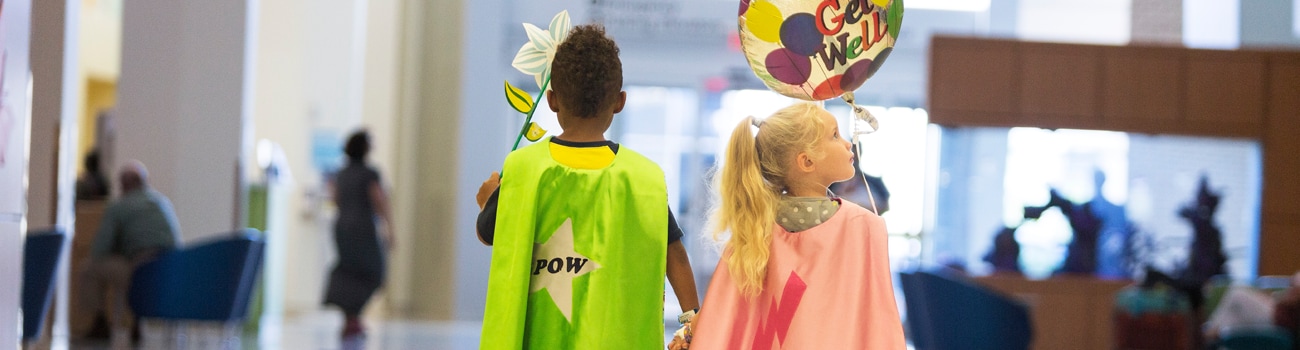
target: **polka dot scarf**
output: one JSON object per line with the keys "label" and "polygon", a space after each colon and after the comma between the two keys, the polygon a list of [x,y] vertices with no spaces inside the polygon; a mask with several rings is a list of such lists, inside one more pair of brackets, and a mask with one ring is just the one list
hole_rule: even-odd
{"label": "polka dot scarf", "polygon": [[812,228],[824,222],[834,215],[839,208],[840,203],[836,200],[823,197],[782,197],[778,205],[776,220],[779,225],[789,232],[798,232]]}

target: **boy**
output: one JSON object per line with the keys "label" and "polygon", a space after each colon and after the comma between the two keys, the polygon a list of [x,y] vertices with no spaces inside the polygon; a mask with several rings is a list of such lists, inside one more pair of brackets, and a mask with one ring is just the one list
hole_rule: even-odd
{"label": "boy", "polygon": [[481,188],[476,199],[482,209],[477,224],[479,240],[494,247],[481,345],[485,349],[581,349],[614,348],[653,349],[663,347],[663,277],[666,273],[685,311],[679,320],[687,323],[699,306],[688,258],[680,240],[682,234],[666,205],[666,186],[662,170],[648,159],[603,137],[615,114],[621,111],[626,100],[617,46],[597,24],[575,27],[557,50],[552,65],[551,91],[546,93],[550,109],[556,112],[564,133],[510,153],[506,160],[501,178],[494,172]]}

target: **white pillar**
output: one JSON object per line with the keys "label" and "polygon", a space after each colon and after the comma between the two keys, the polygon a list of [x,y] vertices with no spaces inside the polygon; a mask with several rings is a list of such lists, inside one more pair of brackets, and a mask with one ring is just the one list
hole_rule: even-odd
{"label": "white pillar", "polygon": [[80,15],[81,1],[77,0],[36,1],[32,10],[32,39],[31,56],[33,81],[32,112],[32,134],[49,136],[31,139],[28,227],[40,228],[53,226],[67,235],[57,271],[55,307],[48,316],[54,318],[53,327],[44,331],[57,341],[66,341],[68,333],[67,309],[71,243],[74,232],[73,218],[74,188],[77,151],[78,117],[77,102],[81,100],[78,58]]}
{"label": "white pillar", "polygon": [[[445,320],[459,318],[457,304],[460,296],[475,298],[476,290],[464,290],[478,284],[486,285],[486,275],[480,281],[464,281],[459,266],[483,260],[487,250],[469,252],[460,249],[465,239],[476,243],[471,231],[458,230],[462,212],[470,197],[458,197],[458,174],[461,133],[462,98],[473,86],[464,85],[463,77],[471,75],[462,65],[464,47],[471,44],[464,41],[467,7],[478,6],[476,1],[447,1],[436,5],[421,1],[405,1],[402,31],[405,49],[401,58],[400,119],[397,134],[397,159],[401,159],[393,176],[394,224],[400,232],[411,232],[410,239],[397,244],[410,247],[398,248],[394,265],[407,264],[407,268],[394,268],[394,273],[406,274],[405,295],[395,295],[398,303],[409,301],[406,317]],[[489,41],[476,43],[487,55],[479,60],[495,62],[493,50],[500,39],[487,35]],[[496,33],[495,26],[487,24],[483,30]],[[481,79],[502,81],[489,75]]]}
{"label": "white pillar", "polygon": [[124,2],[121,75],[119,85],[119,103],[116,111],[115,164],[108,169],[115,170],[125,160],[138,159],[148,166],[151,186],[171,199],[179,219],[183,238],[188,241],[231,231],[243,226],[244,189],[246,181],[240,162],[249,146],[248,128],[252,105],[252,60],[256,1],[205,1],[133,0]]}
{"label": "white pillar", "polygon": [[1184,0],[1132,0],[1131,9],[1131,30],[1130,43],[1137,44],[1152,44],[1181,45],[1183,41]]}
{"label": "white pillar", "polygon": [[3,160],[0,164],[0,286],[5,286],[0,289],[0,348],[18,348],[21,336],[20,289],[22,278],[22,261],[25,230],[27,159],[29,149],[31,112],[30,107],[32,86],[28,54],[31,22],[31,0],[10,0],[4,2],[0,18],[0,52],[3,52],[0,78],[0,156]]}

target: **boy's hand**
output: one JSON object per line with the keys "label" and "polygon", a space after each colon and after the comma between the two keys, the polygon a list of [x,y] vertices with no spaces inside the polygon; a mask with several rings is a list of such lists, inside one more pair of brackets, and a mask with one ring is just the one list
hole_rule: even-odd
{"label": "boy's hand", "polygon": [[483,182],[476,196],[476,201],[481,211],[491,194],[500,186],[500,176],[498,172],[492,172],[487,180]]}

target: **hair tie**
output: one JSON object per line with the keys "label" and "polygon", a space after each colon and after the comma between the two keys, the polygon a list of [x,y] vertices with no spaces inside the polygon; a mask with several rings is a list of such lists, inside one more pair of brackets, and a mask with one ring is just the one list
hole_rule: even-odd
{"label": "hair tie", "polygon": [[761,124],[764,122],[758,118],[752,117],[751,115],[751,124],[755,127],[761,127]]}

